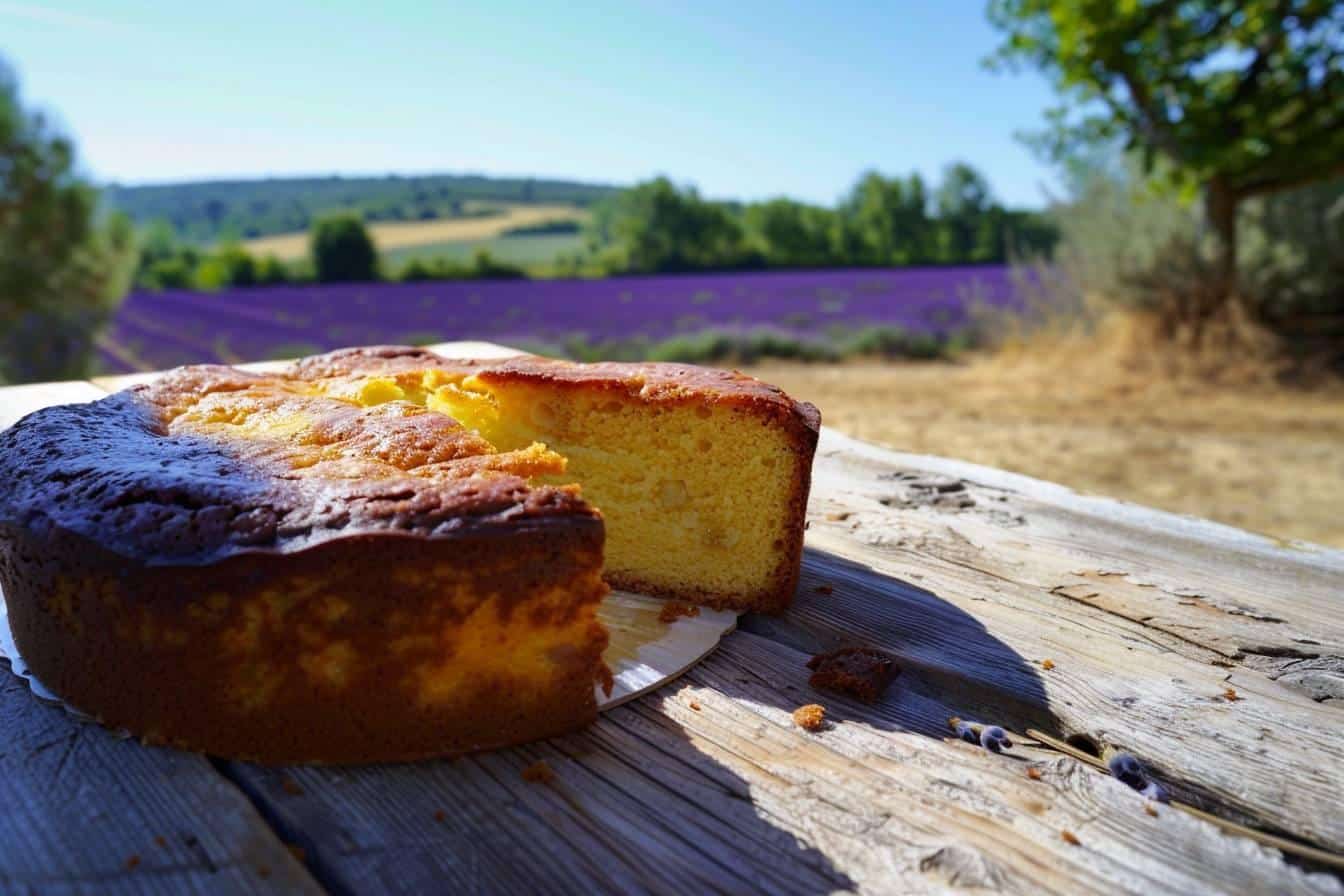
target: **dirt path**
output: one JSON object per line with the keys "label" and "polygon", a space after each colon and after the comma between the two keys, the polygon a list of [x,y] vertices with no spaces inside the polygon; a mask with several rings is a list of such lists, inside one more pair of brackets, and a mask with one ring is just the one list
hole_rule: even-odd
{"label": "dirt path", "polygon": [[1061,372],[1028,374],[986,361],[964,365],[855,362],[839,365],[760,364],[749,371],[819,405],[826,423],[850,434],[898,449],[965,459],[1063,483],[1075,489],[1210,518],[1264,534],[1344,547],[1344,387],[1299,391],[1275,387],[1232,388],[1185,384],[1096,383]]}

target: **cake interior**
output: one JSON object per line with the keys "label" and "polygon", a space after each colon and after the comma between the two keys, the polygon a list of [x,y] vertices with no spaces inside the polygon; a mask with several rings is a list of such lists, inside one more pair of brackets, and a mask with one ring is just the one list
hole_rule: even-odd
{"label": "cake interior", "polygon": [[696,401],[647,401],[623,388],[591,388],[581,384],[432,370],[357,378],[318,387],[364,405],[407,400],[452,417],[501,452],[524,451],[539,443],[566,459],[565,471],[540,471],[536,481],[554,484],[577,483],[606,519],[605,569],[608,582],[619,588],[742,607],[770,598],[791,563],[780,537],[792,524],[796,452],[786,433],[733,404]]}

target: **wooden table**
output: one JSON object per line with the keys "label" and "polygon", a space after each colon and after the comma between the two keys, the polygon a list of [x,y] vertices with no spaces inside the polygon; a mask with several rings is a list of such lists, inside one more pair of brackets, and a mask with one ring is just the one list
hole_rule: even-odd
{"label": "wooden table", "polygon": [[[0,663],[0,893],[832,892],[916,893],[979,889],[1026,893],[1342,893],[1341,877],[1164,805],[1155,810],[1126,785],[1057,752],[1020,744],[1003,756],[948,738],[951,715],[1131,750],[1180,798],[1226,818],[1344,853],[1344,552],[1262,538],[1223,526],[1076,493],[1059,486],[970,464],[883,450],[826,430],[817,457],[803,580],[793,609],[780,618],[747,616],[715,653],[672,685],[610,712],[584,733],[458,761],[357,768],[269,768],[142,746],[44,706]],[[897,656],[903,671],[884,700],[872,706],[809,688],[805,662],[816,651],[850,643],[878,646]],[[117,382],[25,386],[0,392],[0,426],[45,403],[94,399]],[[791,711],[809,701],[824,703],[833,726],[814,734],[793,725]],[[550,785],[525,781],[519,771],[542,758],[558,773]]]}

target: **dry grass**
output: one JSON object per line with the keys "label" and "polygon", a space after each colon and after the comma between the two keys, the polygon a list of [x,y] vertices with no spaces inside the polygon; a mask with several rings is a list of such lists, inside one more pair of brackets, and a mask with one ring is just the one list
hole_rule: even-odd
{"label": "dry grass", "polygon": [[[510,228],[533,225],[552,220],[584,220],[587,213],[576,207],[562,204],[544,205],[519,205],[499,203],[500,213],[487,217],[447,218],[423,221],[374,223],[368,228],[380,252],[451,241],[478,241],[497,237]],[[308,232],[299,232],[262,237],[243,242],[243,248],[258,256],[273,255],[285,262],[304,258],[308,251]]]}
{"label": "dry grass", "polygon": [[1253,361],[1224,360],[1223,379],[1183,375],[1169,368],[1177,359],[1152,356],[1147,363],[1134,362],[1134,352],[1104,341],[1054,353],[1006,352],[963,364],[856,362],[837,365],[760,364],[749,371],[819,405],[826,423],[846,433],[906,451],[960,458],[1063,483],[1082,492],[1101,494],[1213,519],[1265,534],[1344,547],[1344,387],[1336,382],[1309,389],[1283,387]]}

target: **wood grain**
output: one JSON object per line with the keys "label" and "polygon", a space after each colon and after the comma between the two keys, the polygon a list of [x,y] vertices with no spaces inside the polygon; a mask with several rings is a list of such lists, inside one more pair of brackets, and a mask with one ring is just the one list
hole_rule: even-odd
{"label": "wood grain", "polygon": [[202,757],[173,750],[146,747],[133,740],[120,739],[94,725],[77,722],[59,708],[38,703],[24,682],[11,674],[6,663],[0,662],[0,892],[9,896],[33,894],[220,894],[321,893],[320,888],[246,799]]}

